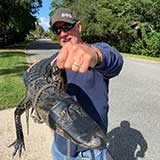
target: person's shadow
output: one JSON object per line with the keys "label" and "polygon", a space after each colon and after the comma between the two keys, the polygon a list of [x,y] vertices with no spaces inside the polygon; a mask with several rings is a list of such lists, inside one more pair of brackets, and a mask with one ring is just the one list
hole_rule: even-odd
{"label": "person's shadow", "polygon": [[135,129],[130,127],[130,123],[129,122],[125,120],[120,123],[120,127],[115,128],[112,130],[107,134],[107,147],[109,152],[114,160],[138,160],[138,156],[139,157],[143,158],[148,147],[147,148],[147,143],[143,136],[139,131]]}

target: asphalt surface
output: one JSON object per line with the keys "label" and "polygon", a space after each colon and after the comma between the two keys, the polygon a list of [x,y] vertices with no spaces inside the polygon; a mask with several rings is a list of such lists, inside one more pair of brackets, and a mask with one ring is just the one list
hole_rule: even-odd
{"label": "asphalt surface", "polygon": [[[160,116],[160,63],[158,63],[128,58],[124,58],[124,66],[122,71],[120,75],[110,81],[110,94],[109,92],[110,100],[109,122],[108,143],[108,147],[111,154],[114,160],[158,160],[160,157],[160,122],[159,124]],[[51,159],[50,149],[53,137],[52,134],[54,133],[44,124],[36,124],[30,118],[30,134],[27,136],[26,131],[25,114],[22,118],[24,128],[26,147],[26,152],[23,152],[21,160],[47,160]],[[13,148],[6,147],[15,140],[15,133],[14,122],[13,117],[14,109],[10,109],[8,110],[0,111],[0,160],[11,160],[12,156]],[[28,63],[33,63],[40,59],[48,57],[58,50],[59,46],[47,40],[39,40],[41,41],[36,41],[29,46],[27,52],[26,51]],[[108,156],[108,160],[111,160],[112,158]],[[136,154],[140,156],[136,158]],[[14,159],[21,159],[17,157]],[[137,151],[141,150],[141,152]]]}
{"label": "asphalt surface", "polygon": [[[120,75],[115,79],[111,80],[110,87],[110,103],[109,126],[109,130],[112,137],[109,141],[110,141],[110,148],[112,156],[114,160],[127,160],[124,158],[128,156],[128,160],[133,160],[134,154],[141,144],[142,150],[146,150],[144,158],[142,152],[141,154],[142,158],[140,156],[138,160],[142,159],[146,160],[156,160],[160,159],[160,97],[160,63],[151,62],[147,61],[125,58],[125,63],[122,71]],[[121,122],[126,121],[128,122],[123,124],[127,127],[119,127]]]}
{"label": "asphalt surface", "polygon": [[49,57],[60,49],[60,48],[59,44],[55,43],[51,43],[53,42],[50,40],[40,39],[42,40],[39,40],[35,41],[30,44],[28,44],[26,52],[27,56],[28,63],[33,63],[42,59]]}

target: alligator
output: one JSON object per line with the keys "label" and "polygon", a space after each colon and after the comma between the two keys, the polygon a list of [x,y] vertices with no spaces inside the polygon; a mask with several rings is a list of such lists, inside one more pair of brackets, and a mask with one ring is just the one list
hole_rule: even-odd
{"label": "alligator", "polygon": [[98,148],[106,144],[106,136],[101,128],[82,108],[71,96],[66,93],[67,81],[66,73],[65,69],[59,69],[57,66],[56,59],[53,65],[51,65],[52,58],[46,58],[36,63],[29,68],[26,73],[27,77],[26,84],[26,96],[16,107],[14,114],[16,133],[16,140],[8,147],[14,146],[13,158],[18,152],[20,158],[23,150],[25,150],[25,145],[23,131],[22,129],[21,116],[26,111],[27,129],[27,133],[29,130],[28,120],[29,118],[29,111],[31,108],[31,114],[33,118],[36,122],[41,123],[45,122],[48,126],[59,134],[79,145],[84,147],[93,149]]}

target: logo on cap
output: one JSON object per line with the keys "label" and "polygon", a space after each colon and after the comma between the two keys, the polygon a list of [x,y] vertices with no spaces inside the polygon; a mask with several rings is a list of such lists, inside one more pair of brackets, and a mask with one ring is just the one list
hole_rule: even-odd
{"label": "logo on cap", "polygon": [[72,18],[72,15],[68,13],[62,13],[61,16],[63,17]]}

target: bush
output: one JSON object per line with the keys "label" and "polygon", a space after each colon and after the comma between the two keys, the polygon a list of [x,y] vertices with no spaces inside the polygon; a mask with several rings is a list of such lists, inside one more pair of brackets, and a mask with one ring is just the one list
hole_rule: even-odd
{"label": "bush", "polygon": [[154,31],[150,33],[148,39],[146,39],[146,45],[147,45],[146,49],[146,53],[149,55],[156,57],[160,57],[160,33]]}
{"label": "bush", "polygon": [[155,31],[151,31],[153,32],[147,33],[145,36],[144,35],[142,39],[137,39],[133,44],[131,48],[131,52],[134,53],[141,55],[143,55],[155,57],[160,57],[160,33]]}

